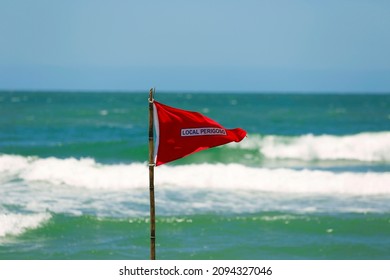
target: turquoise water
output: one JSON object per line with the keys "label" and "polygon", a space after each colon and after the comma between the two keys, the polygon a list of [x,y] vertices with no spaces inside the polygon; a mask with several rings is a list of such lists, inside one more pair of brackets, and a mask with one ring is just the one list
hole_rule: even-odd
{"label": "turquoise water", "polygon": [[[156,99],[168,105],[203,113],[229,128],[240,127],[248,131],[248,137],[241,142],[211,149],[156,168],[157,259],[390,259],[390,95],[344,95],[209,93],[156,93]],[[84,92],[0,92],[0,259],[149,259],[149,204],[147,158],[148,91],[142,93]]]}

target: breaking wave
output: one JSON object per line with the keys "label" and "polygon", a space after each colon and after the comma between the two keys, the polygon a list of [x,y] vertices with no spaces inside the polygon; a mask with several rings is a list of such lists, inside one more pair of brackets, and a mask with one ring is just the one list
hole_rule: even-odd
{"label": "breaking wave", "polygon": [[[157,167],[155,173],[155,181],[157,186],[161,188],[182,188],[248,190],[287,193],[350,194],[361,195],[390,194],[390,172],[367,172],[363,173],[347,172],[336,173],[329,171],[304,169],[298,170],[283,168],[270,169],[266,168],[250,167],[239,164],[192,164],[188,165],[171,166],[169,165]],[[110,165],[98,163],[91,159],[77,159],[39,158],[8,155],[1,155],[0,160],[0,183],[5,183],[17,180],[29,184],[43,183],[49,186],[67,186],[91,189],[113,190],[144,189],[148,184],[148,172],[146,164],[139,163]]]}
{"label": "breaking wave", "polygon": [[228,145],[231,148],[236,148],[254,150],[259,151],[265,158],[274,159],[294,159],[306,161],[327,160],[347,160],[367,162],[390,162],[390,132],[384,132],[368,133],[359,133],[361,134],[339,136],[331,135],[314,135],[310,134],[298,136],[285,136],[267,135],[263,136],[259,135],[251,135],[243,141],[237,144]]}
{"label": "breaking wave", "polygon": [[[390,172],[334,172],[321,170],[251,167],[239,164],[220,164],[161,165],[155,169],[155,179],[156,201],[160,215],[179,215],[199,213],[242,213],[262,211],[321,212],[352,212],[356,213],[377,212],[390,212],[389,200],[390,194]],[[147,164],[140,163],[124,164],[101,164],[92,159],[22,157],[14,155],[0,155],[0,237],[7,235],[18,235],[31,228],[39,227],[51,217],[49,213],[67,213],[73,215],[90,214],[105,217],[145,217],[149,214],[148,173]],[[17,209],[23,214],[10,214]]]}
{"label": "breaking wave", "polygon": [[29,229],[34,229],[40,226],[51,218],[51,215],[47,213],[33,214],[22,214],[4,213],[0,213],[0,238],[9,235],[18,235],[23,233]]}

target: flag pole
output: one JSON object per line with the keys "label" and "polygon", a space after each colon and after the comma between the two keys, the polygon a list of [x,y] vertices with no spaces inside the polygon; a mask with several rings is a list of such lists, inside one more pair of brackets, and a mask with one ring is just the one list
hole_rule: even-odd
{"label": "flag pole", "polygon": [[154,165],[155,167],[154,158],[154,142],[153,119],[153,101],[154,103],[153,95],[155,89],[151,88],[149,94],[149,183],[150,205],[150,259],[155,261],[155,238],[156,240],[155,233],[155,208],[154,187]]}

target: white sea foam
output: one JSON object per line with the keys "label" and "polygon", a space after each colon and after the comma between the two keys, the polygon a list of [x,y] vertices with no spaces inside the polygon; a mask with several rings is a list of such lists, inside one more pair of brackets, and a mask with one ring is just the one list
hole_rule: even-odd
{"label": "white sea foam", "polygon": [[7,180],[7,178],[16,176],[17,175],[24,170],[28,169],[30,158],[25,157],[12,155],[0,155],[0,182]]}
{"label": "white sea foam", "polygon": [[[194,164],[190,165],[174,166],[164,165],[156,168],[155,174],[156,186],[166,188],[184,188],[246,190],[286,193],[306,193],[367,195],[390,194],[390,172],[381,173],[371,172],[362,173],[346,172],[337,173],[326,171],[305,169],[299,170],[281,168],[273,169],[250,167],[238,164]],[[67,159],[49,158],[45,159],[33,158],[24,158],[17,156],[0,156],[0,161],[4,162],[0,169],[0,174],[13,174],[8,180],[18,179],[28,184],[42,183],[51,186],[67,186],[91,189],[116,190],[144,189],[148,183],[148,173],[146,164],[137,163],[127,164],[108,165],[97,163],[92,159]],[[4,164],[8,159],[11,164]]]}
{"label": "white sea foam", "polygon": [[[338,173],[320,170],[299,170],[280,168],[274,169],[250,167],[238,164],[194,164],[177,166],[164,165],[155,168],[156,201],[160,215],[175,215],[216,212],[238,213],[262,211],[292,211],[315,212],[330,211],[353,212],[390,212],[390,172],[377,173],[342,172]],[[7,234],[17,234],[28,228],[38,226],[50,217],[41,213],[67,213],[73,215],[79,215],[86,213],[101,216],[136,217],[148,215],[149,200],[148,191],[148,166],[140,163],[110,165],[97,163],[92,159],[78,159],[38,158],[4,155],[0,159],[0,176],[4,178],[0,185],[0,209],[19,209],[36,215],[19,215],[9,214],[1,216],[1,236]]]}
{"label": "white sea foam", "polygon": [[131,187],[140,187],[144,185],[147,179],[144,164],[134,164],[126,165],[122,164],[114,165],[105,165],[97,163],[92,159],[76,159],[72,158],[66,159],[48,158],[46,159],[37,159],[31,162],[27,168],[20,173],[20,177],[27,181],[36,181],[47,182],[54,185],[66,185],[78,187],[82,187],[96,189],[111,189],[109,188],[119,189]]}
{"label": "white sea foam", "polygon": [[217,164],[213,165],[209,164],[179,166],[175,167],[163,166],[158,170],[157,179],[157,184],[166,185],[172,185],[178,187],[183,186],[194,188],[226,189],[237,190],[252,190],[283,193],[340,194],[367,195],[390,194],[390,173],[355,173],[351,172],[335,173],[327,171],[309,170],[277,169],[254,168],[236,164]]}
{"label": "white sea foam", "polygon": [[371,133],[363,133],[352,135],[339,136],[331,135],[314,135],[310,134],[293,137],[271,135],[265,136],[251,135],[243,141],[234,145],[228,145],[232,148],[253,149],[258,150],[264,157],[272,159],[294,159],[307,161],[320,160],[353,160],[367,162],[390,162],[390,132],[376,132]]}
{"label": "white sea foam", "polygon": [[37,228],[47,221],[51,218],[50,214],[45,213],[35,214],[22,214],[4,213],[0,213],[0,238],[9,235],[18,235],[23,233],[29,229],[33,229]]}

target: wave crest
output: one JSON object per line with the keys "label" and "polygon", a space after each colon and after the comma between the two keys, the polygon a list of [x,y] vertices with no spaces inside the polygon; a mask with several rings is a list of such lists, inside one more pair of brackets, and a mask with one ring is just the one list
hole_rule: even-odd
{"label": "wave crest", "polygon": [[369,162],[390,162],[390,132],[378,132],[376,133],[363,133],[352,135],[339,136],[331,135],[314,135],[310,134],[293,137],[270,135],[265,136],[257,135],[251,135],[246,139],[237,145],[229,145],[229,147],[234,148],[257,150],[266,158],[273,159],[293,159],[306,161],[327,160],[347,160]]}
{"label": "wave crest", "polygon": [[[278,168],[273,169],[250,167],[239,164],[192,164],[188,165],[173,166],[167,165],[156,168],[155,176],[156,186],[166,188],[196,188],[242,190],[253,190],[284,193],[353,194],[390,194],[390,173],[386,172],[381,173],[371,172],[362,173],[348,172],[333,173],[329,171],[305,169],[301,170]],[[148,182],[148,172],[146,164],[139,163],[108,165],[98,163],[91,159],[26,158],[18,156],[0,156],[0,162],[8,160],[19,163],[12,166],[3,163],[0,167],[0,176],[5,183],[17,179],[28,184],[44,183],[50,186],[68,186],[92,189],[110,189],[114,190],[147,188]]]}
{"label": "wave crest", "polygon": [[[389,212],[390,182],[390,172],[372,172],[361,173],[355,172],[335,172],[320,170],[276,168],[275,169],[243,166],[239,164],[193,164],[176,166],[166,165],[157,167],[155,171],[155,185],[157,202],[160,215],[176,215],[219,212],[238,213],[262,211],[345,212]],[[16,156],[0,156],[0,210],[20,209],[27,213],[36,213],[36,215],[0,214],[0,237],[7,235],[18,235],[28,229],[37,227],[51,217],[43,213],[67,213],[73,215],[94,213],[98,216],[131,217],[147,216],[149,199],[148,194],[148,168],[146,164],[139,163],[110,165],[98,163],[91,159],[67,159],[49,158],[45,159]]]}
{"label": "wave crest", "polygon": [[23,233],[29,229],[34,229],[40,226],[51,218],[51,215],[47,213],[43,213],[26,215],[20,214],[2,213],[0,216],[0,237],[3,237],[7,235],[18,235]]}

